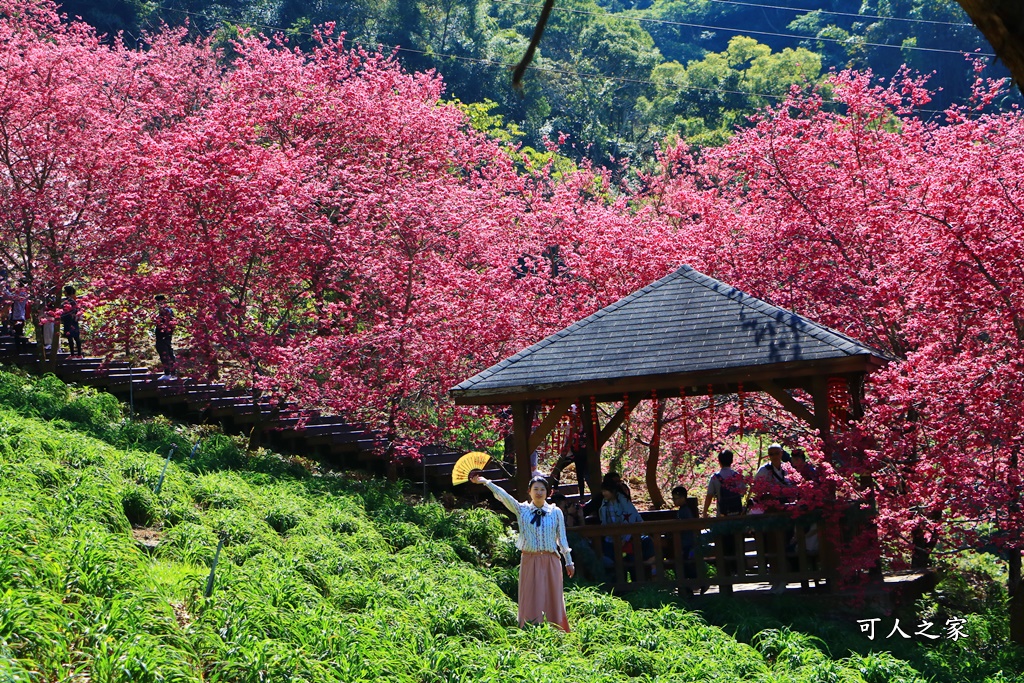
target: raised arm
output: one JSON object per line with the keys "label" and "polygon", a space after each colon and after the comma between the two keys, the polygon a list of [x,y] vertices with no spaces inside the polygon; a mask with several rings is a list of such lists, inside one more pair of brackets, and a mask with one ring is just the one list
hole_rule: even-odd
{"label": "raised arm", "polygon": [[477,476],[472,479],[473,483],[477,483],[485,485],[492,493],[496,499],[502,503],[508,510],[518,517],[520,513],[519,503],[506,491],[489,480],[481,476]]}

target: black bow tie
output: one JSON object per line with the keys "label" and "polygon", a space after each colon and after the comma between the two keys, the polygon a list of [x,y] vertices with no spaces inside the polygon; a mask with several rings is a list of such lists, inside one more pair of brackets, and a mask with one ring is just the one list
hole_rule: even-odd
{"label": "black bow tie", "polygon": [[532,517],[530,522],[539,528],[541,525],[543,517],[546,515],[546,511],[543,509],[534,509],[532,512]]}

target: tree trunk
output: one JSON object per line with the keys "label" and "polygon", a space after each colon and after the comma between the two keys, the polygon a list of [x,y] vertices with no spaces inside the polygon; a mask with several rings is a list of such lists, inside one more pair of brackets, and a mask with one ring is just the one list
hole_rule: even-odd
{"label": "tree trunk", "polygon": [[649,448],[649,453],[646,463],[646,483],[652,503],[653,509],[663,509],[667,506],[661,491],[658,485],[657,476],[658,464],[660,456],[660,425],[664,412],[664,401],[655,399],[655,408],[654,412],[656,424]]}
{"label": "tree trunk", "polygon": [[1009,615],[1010,637],[1011,642],[1024,646],[1024,583],[1022,583],[1022,563],[1021,548],[1011,548],[1009,555],[1008,569],[1009,567],[1008,586],[1010,598],[1009,605]]}
{"label": "tree trunk", "polygon": [[1024,85],[1024,11],[1019,0],[957,0],[974,23],[981,31],[994,49],[999,59],[1007,66],[1018,86]]}
{"label": "tree trunk", "polygon": [[929,537],[925,532],[924,525],[920,525],[912,531],[912,541],[913,545],[910,564],[912,569],[923,569],[931,566],[931,554],[936,544],[936,536],[933,532]]}

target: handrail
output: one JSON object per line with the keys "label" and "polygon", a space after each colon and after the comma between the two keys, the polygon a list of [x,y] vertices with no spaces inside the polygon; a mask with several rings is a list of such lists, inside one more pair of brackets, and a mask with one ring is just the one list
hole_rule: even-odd
{"label": "handrail", "polygon": [[[784,512],[764,514],[680,520],[646,521],[624,524],[578,526],[569,529],[589,543],[612,576],[607,582],[617,590],[630,590],[646,585],[674,586],[690,590],[717,585],[722,592],[730,592],[733,585],[768,582],[778,584],[798,582],[807,587],[810,581],[831,583],[836,574],[836,555],[827,530],[832,528],[819,511],[810,511],[796,516]],[[683,534],[693,534],[693,557],[684,556]],[[818,545],[809,542],[812,538],[812,525],[817,525]],[[715,576],[709,576],[708,565],[715,567]],[[675,573],[671,579],[667,573],[670,568]]]}

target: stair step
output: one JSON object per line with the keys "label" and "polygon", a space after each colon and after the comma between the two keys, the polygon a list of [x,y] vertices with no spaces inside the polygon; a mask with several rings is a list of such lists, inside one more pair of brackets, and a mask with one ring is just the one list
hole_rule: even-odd
{"label": "stair step", "polygon": [[452,452],[448,453],[426,454],[422,454],[422,459],[427,462],[428,465],[453,464],[459,460],[465,453],[460,452]]}
{"label": "stair step", "polygon": [[[307,451],[350,466],[356,463],[382,473],[386,464],[374,450],[379,445],[378,436],[363,425],[336,415],[324,415],[318,410],[301,410],[295,400],[271,401],[268,397],[254,405],[250,393],[239,389],[228,389],[223,383],[198,381],[188,378],[163,380],[151,368],[121,360],[98,357],[73,358],[66,352],[58,351],[54,368],[63,381],[100,387],[125,399],[130,392],[136,399],[156,399],[162,406],[187,405],[191,409],[200,408],[221,414],[237,428],[240,424],[262,422],[260,426],[272,435],[275,440],[289,445],[295,451]],[[449,488],[451,467],[462,454],[444,446],[425,447],[423,456],[430,470],[438,470],[431,477],[437,486]],[[45,369],[47,365],[39,362],[37,343],[26,339],[23,353],[14,354],[14,339],[0,337],[0,360],[26,366],[32,371]],[[414,474],[420,464],[398,468]],[[504,476],[500,470],[488,470],[488,474],[495,477]]]}

